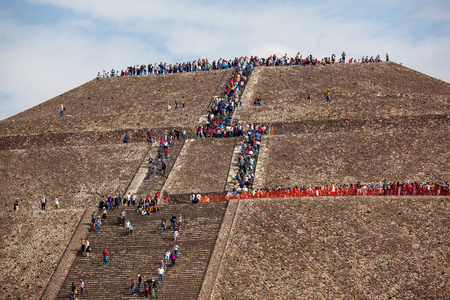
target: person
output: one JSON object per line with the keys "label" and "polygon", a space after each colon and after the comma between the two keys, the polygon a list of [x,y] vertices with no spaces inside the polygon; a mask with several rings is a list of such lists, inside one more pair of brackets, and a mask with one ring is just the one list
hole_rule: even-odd
{"label": "person", "polygon": [[387,52],[386,55],[386,62],[389,62],[389,56]]}
{"label": "person", "polygon": [[81,278],[80,280],[80,285],[79,283],[80,293],[82,295],[84,295],[85,288],[85,284],[83,280]]}
{"label": "person", "polygon": [[160,284],[163,280],[164,269],[161,265],[160,268],[158,270],[158,281]]}
{"label": "person", "polygon": [[72,290],[72,294],[74,298],[77,292],[77,287],[75,283],[76,282],[72,282],[72,286],[71,288]]}
{"label": "person", "polygon": [[325,102],[331,102],[331,95],[330,91],[327,91],[327,96],[326,97],[327,101]]}
{"label": "person", "polygon": [[308,103],[312,103],[312,99],[311,94],[308,94],[308,99],[307,97]]}
{"label": "person", "polygon": [[109,253],[106,248],[103,252],[103,266],[107,264],[108,263],[108,259]]}
{"label": "person", "polygon": [[99,232],[100,230],[101,222],[101,218],[99,217],[97,218],[96,227],[96,232]]}
{"label": "person", "polygon": [[89,256],[91,248],[90,250],[90,244],[88,240],[86,239],[85,241],[86,249],[85,251],[87,256]]}
{"label": "person", "polygon": [[59,201],[57,197],[55,197],[55,209],[59,209],[60,208]]}
{"label": "person", "polygon": [[105,209],[104,207],[102,217],[104,222],[106,223],[107,213],[106,207]]}
{"label": "person", "polygon": [[63,117],[64,116],[65,108],[63,105],[64,104],[61,104],[60,109],[60,116]]}
{"label": "person", "polygon": [[14,211],[17,211],[19,208],[19,200],[17,197],[14,203]]}
{"label": "person", "polygon": [[135,295],[135,292],[136,284],[133,278],[131,281],[131,285],[132,295]]}
{"label": "person", "polygon": [[175,244],[173,248],[173,255],[174,253],[177,258],[178,250],[179,248],[177,244]]}
{"label": "person", "polygon": [[343,51],[342,56],[342,62],[345,63],[346,55],[345,51]]}
{"label": "person", "polygon": [[93,227],[96,223],[96,213],[94,210],[91,216],[91,220],[92,224]]}
{"label": "person", "polygon": [[142,284],[143,286],[142,278],[140,274],[138,274],[138,285],[137,285],[139,289],[140,292],[142,292]]}
{"label": "person", "polygon": [[171,251],[170,253],[169,249],[166,249],[165,256],[165,263],[168,264],[170,259]]}
{"label": "person", "polygon": [[166,222],[164,217],[163,217],[161,222],[161,226],[162,234],[166,229],[166,223],[165,225]]}
{"label": "person", "polygon": [[45,210],[46,209],[46,205],[47,199],[45,197],[41,197],[41,210]]}
{"label": "person", "polygon": [[126,222],[126,235],[130,235],[131,233],[131,223],[128,219]]}
{"label": "person", "polygon": [[[152,279],[150,285],[151,294],[152,298],[156,298],[155,297],[156,283],[154,279]],[[162,281],[162,276],[161,279]]]}
{"label": "person", "polygon": [[123,208],[120,215],[120,223],[123,224],[126,216],[126,213]]}
{"label": "person", "polygon": [[119,201],[119,205],[122,206],[123,204],[123,200],[124,196],[123,194],[119,189],[118,197]]}
{"label": "person", "polygon": [[166,265],[164,261],[165,260],[161,260],[160,267],[163,267],[166,271],[167,267],[166,269]]}
{"label": "person", "polygon": [[144,284],[145,297],[148,298],[149,296],[149,287],[150,289],[148,281],[145,281]]}
{"label": "person", "polygon": [[150,289],[149,284],[149,282],[147,281],[144,282],[144,287],[145,297],[148,298],[149,296],[149,287]]}
{"label": "person", "polygon": [[84,255],[86,252],[86,244],[84,239],[82,237],[81,242],[81,251]]}
{"label": "person", "polygon": [[171,259],[172,267],[174,267],[175,263],[177,258],[174,253],[171,255]]}
{"label": "person", "polygon": [[129,138],[128,135],[126,135],[123,140],[123,143],[128,143],[129,142]]}
{"label": "person", "polygon": [[179,230],[178,226],[175,226],[174,231],[174,241],[176,242],[178,240],[179,236]]}
{"label": "person", "polygon": [[171,229],[174,229],[175,227],[176,222],[177,218],[176,218],[175,214],[173,214],[171,220]]}
{"label": "person", "polygon": [[182,217],[181,213],[180,213],[177,219],[177,223],[179,228],[179,230],[181,230],[181,226],[183,221],[183,217]]}

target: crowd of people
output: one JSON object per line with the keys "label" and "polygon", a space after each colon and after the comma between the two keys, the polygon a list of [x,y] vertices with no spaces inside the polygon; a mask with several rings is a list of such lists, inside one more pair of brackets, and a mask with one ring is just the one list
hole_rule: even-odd
{"label": "crowd of people", "polygon": [[[154,213],[158,212],[158,204],[161,200],[161,192],[159,189],[153,197],[149,196],[145,199],[141,199],[138,205],[136,203],[136,198],[135,194],[129,193],[125,198],[120,190],[115,197],[108,197],[107,201],[101,200],[99,204],[98,212],[94,211],[91,216],[91,224],[96,232],[100,232],[101,223],[106,223],[108,211],[120,208],[120,214],[117,219],[117,226],[125,226],[125,235],[132,235],[134,226],[131,222],[125,211],[122,207],[127,205],[130,206],[136,206],[136,211],[140,214]],[[158,280],[148,278],[144,282],[139,274],[137,283],[133,278],[131,285],[132,294],[135,295],[137,287],[141,292],[145,292],[145,297],[154,296],[159,283],[163,282],[163,276],[169,264],[174,268],[178,255],[179,247],[177,243],[180,237],[180,233],[184,220],[182,214],[173,214],[170,219],[170,228],[166,224],[166,219],[163,217],[161,221],[161,232],[162,234],[169,230],[173,231],[174,246],[164,252],[164,258],[157,270]],[[80,252],[88,257],[91,250],[91,245],[87,239],[82,239]],[[105,248],[102,253],[102,262],[103,266],[108,264],[109,251]],[[75,294],[79,286],[72,284],[72,292]],[[169,196],[166,191],[163,196],[167,201]],[[82,294],[84,294],[84,281],[83,284]]]}
{"label": "crowd of people", "polygon": [[234,182],[233,192],[234,194],[242,192],[246,192],[253,187],[253,182],[255,175],[256,164],[258,159],[258,155],[260,150],[261,140],[262,135],[269,133],[270,127],[255,125],[248,126],[243,126],[242,134],[243,138],[243,144],[241,150],[241,152],[238,157],[238,161],[239,169],[235,177]]}
{"label": "crowd of people", "polygon": [[261,189],[253,189],[234,191],[233,198],[264,198],[287,197],[309,197],[332,196],[439,196],[450,195],[450,190],[447,182],[409,182],[394,182],[380,181],[382,182],[363,184],[359,182],[352,184],[348,184],[338,185],[334,184],[323,186],[307,186],[303,185],[293,187],[278,187],[274,189],[265,187]]}
{"label": "crowd of people", "polygon": [[[98,72],[97,78],[106,77],[113,77],[134,76],[178,73],[204,71],[218,70],[231,68],[242,67],[244,63],[249,64],[253,67],[268,66],[308,65],[325,65],[337,63],[359,63],[382,62],[381,55],[371,56],[364,56],[360,59],[350,58],[348,61],[344,50],[339,59],[336,59],[336,54],[326,57],[320,59],[315,57],[312,54],[304,56],[299,52],[293,57],[289,57],[286,52],[283,56],[278,56],[274,54],[266,58],[261,58],[257,56],[243,57],[237,57],[233,59],[219,59],[211,62],[207,59],[201,59],[180,63],[169,64],[169,63],[139,64],[135,66],[130,66],[120,70],[111,69],[111,71],[106,71]],[[385,61],[389,61],[389,56],[386,52]]]}

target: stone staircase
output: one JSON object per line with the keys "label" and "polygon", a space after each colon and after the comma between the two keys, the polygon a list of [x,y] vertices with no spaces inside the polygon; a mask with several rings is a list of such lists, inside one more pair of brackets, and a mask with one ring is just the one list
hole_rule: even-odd
{"label": "stone staircase", "polygon": [[[158,167],[158,174],[155,175],[149,180],[144,179],[141,184],[138,190],[137,195],[138,199],[145,197],[149,195],[153,197],[158,190],[161,190],[161,196],[163,196],[163,191],[162,189],[166,180],[168,177],[185,142],[181,138],[177,140],[175,139],[172,146],[169,150],[170,157],[167,163],[167,168],[166,173],[167,175],[165,176],[160,172],[161,168],[161,163]],[[156,150],[152,152],[154,161],[155,163],[157,160],[157,146]]]}
{"label": "stone staircase", "polygon": [[[88,235],[88,239],[92,248],[91,256],[87,257],[79,255],[73,264],[58,295],[58,299],[70,299],[72,282],[79,283],[80,279],[84,280],[86,285],[85,296],[78,295],[78,299],[122,299],[144,297],[144,293],[140,293],[136,288],[136,296],[132,297],[130,287],[132,278],[137,281],[137,275],[141,274],[144,280],[148,276],[157,280],[157,269],[166,249],[172,249],[174,242],[169,220],[172,215],[181,213],[185,219],[178,242],[179,250],[176,265],[167,269],[162,282],[158,288],[158,299],[194,299],[198,297],[228,203],[228,202],[211,203],[166,205],[156,214],[142,216],[131,208],[126,207],[127,218],[134,224],[134,230],[131,236],[126,235],[124,226],[118,226],[112,217],[119,214],[118,210],[110,214],[107,224],[103,223],[99,233],[91,230]],[[102,252],[105,248],[110,252],[109,261],[106,266],[102,266]],[[166,232],[161,233],[160,222],[162,217],[165,217],[169,226]]]}

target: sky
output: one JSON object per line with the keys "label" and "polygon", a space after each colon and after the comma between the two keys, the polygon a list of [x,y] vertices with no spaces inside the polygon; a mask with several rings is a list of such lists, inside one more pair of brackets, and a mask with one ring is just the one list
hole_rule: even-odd
{"label": "sky", "polygon": [[245,0],[238,1],[174,0],[110,0],[106,1],[94,0],[0,0],[0,121],[76,87],[94,78],[98,71],[115,69],[119,70],[131,65],[165,62],[170,63],[190,61],[200,58],[216,59],[255,55],[263,58],[272,54],[294,56],[299,52],[321,58],[346,51],[347,58],[382,55],[383,60],[387,51],[391,60],[436,78],[450,83],[450,6],[446,0],[410,1],[388,0],[355,1]]}

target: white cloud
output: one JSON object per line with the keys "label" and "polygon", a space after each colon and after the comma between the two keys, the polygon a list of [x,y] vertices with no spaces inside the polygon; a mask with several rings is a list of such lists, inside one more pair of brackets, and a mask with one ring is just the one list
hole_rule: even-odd
{"label": "white cloud", "polygon": [[[396,1],[375,1],[373,5],[379,8],[376,16],[364,17],[368,10],[360,2],[344,1],[338,10],[333,2],[323,2],[320,6],[290,1],[216,1],[211,3],[204,1],[87,1],[28,0],[29,3],[50,5],[65,11],[67,17],[54,24],[29,25],[19,18],[13,18],[3,12],[0,16],[0,99],[7,109],[0,111],[0,119],[44,101],[93,78],[97,71],[124,68],[131,65],[164,61],[173,62],[207,57],[211,60],[246,55],[268,56],[272,54],[293,56],[299,51],[319,57],[328,56],[332,53],[340,54],[345,49],[348,58],[389,53],[392,60],[450,82],[447,58],[450,50],[447,14],[448,10],[441,5],[439,14],[432,6],[419,10],[420,3],[413,0],[408,8],[400,9],[404,3]],[[436,15],[442,24],[438,34],[426,31],[434,24]],[[423,27],[420,39],[410,33]],[[402,15],[414,11],[418,20]],[[346,11],[355,11],[357,16],[347,15]]]}

